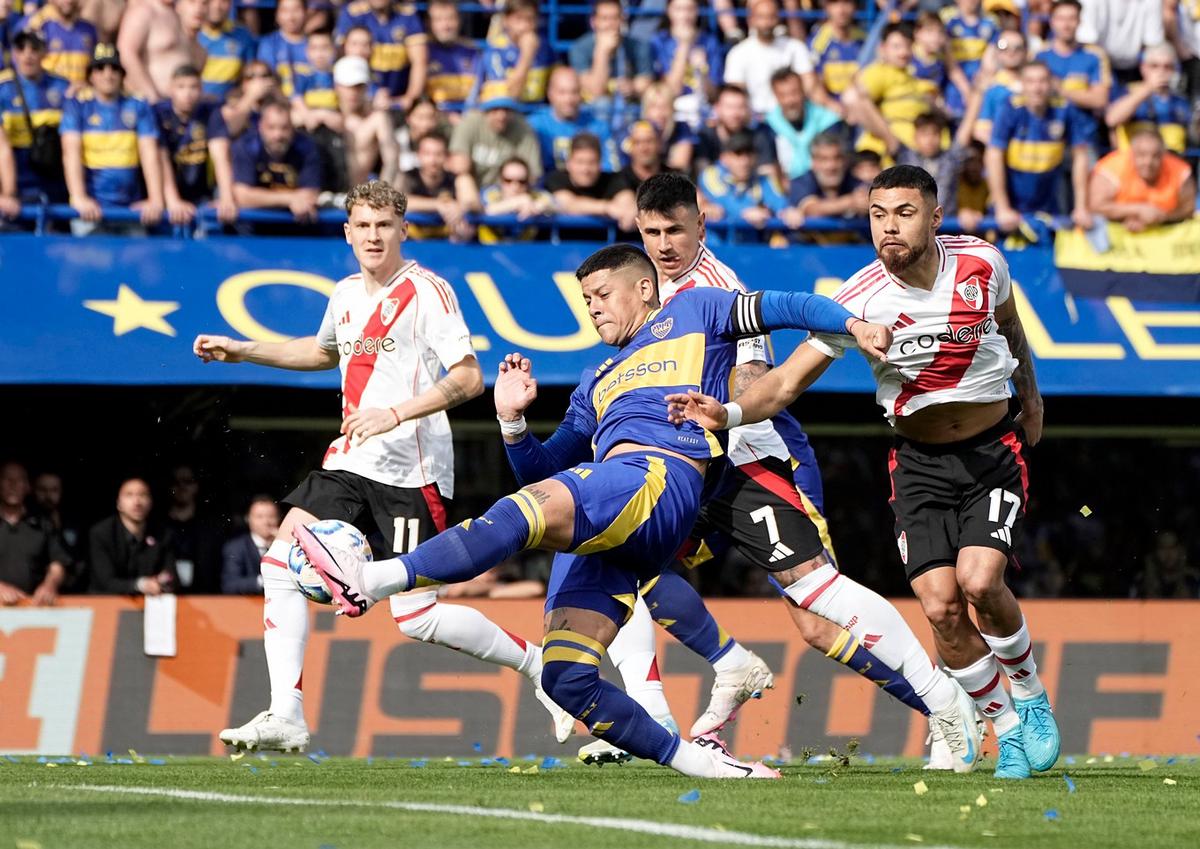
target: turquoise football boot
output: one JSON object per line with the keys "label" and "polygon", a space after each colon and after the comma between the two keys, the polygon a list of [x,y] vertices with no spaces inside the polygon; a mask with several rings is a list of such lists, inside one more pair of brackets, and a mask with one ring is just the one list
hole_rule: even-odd
{"label": "turquoise football boot", "polygon": [[997,764],[994,777],[1000,779],[1028,779],[1031,775],[1031,767],[1025,752],[1023,738],[1022,727],[1018,726],[998,737],[999,749]]}
{"label": "turquoise football boot", "polygon": [[1014,699],[1014,706],[1020,719],[1025,751],[1030,767],[1035,771],[1042,772],[1051,768],[1059,756],[1061,744],[1060,734],[1047,696],[1044,691],[1041,695],[1032,699]]}

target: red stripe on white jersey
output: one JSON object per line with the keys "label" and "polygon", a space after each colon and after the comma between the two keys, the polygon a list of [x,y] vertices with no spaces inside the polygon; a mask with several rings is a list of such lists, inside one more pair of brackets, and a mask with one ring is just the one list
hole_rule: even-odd
{"label": "red stripe on white jersey", "polygon": [[[347,410],[357,409],[373,372],[379,352],[372,345],[372,353],[363,352],[351,355],[346,368],[343,393],[344,403]],[[393,298],[383,298],[363,329],[360,339],[384,337],[415,296],[415,287],[410,280],[406,280],[390,294],[399,302],[389,321],[385,323],[382,318],[382,312],[386,303]]]}
{"label": "red stripe on white jersey", "polygon": [[874,270],[869,269],[863,272],[861,277],[844,291],[835,295],[834,300],[843,304],[854,298],[870,286],[875,284],[884,278],[885,272],[881,267]]}

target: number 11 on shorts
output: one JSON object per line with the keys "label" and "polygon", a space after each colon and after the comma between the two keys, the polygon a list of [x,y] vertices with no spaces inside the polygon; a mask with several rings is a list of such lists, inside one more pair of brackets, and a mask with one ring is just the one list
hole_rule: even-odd
{"label": "number 11 on shorts", "polygon": [[419,538],[420,520],[416,518],[395,517],[394,522],[394,543],[393,548],[397,555],[411,553],[420,542]]}

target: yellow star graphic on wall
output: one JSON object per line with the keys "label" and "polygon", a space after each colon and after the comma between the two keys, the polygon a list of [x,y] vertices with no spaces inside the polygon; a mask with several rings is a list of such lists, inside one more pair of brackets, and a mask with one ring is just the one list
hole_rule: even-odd
{"label": "yellow star graphic on wall", "polygon": [[123,282],[119,287],[116,300],[86,300],[82,303],[87,309],[113,317],[113,332],[116,337],[137,329],[143,328],[172,337],[176,335],[175,329],[165,320],[165,316],[179,309],[179,303],[174,301],[152,301],[144,300]]}

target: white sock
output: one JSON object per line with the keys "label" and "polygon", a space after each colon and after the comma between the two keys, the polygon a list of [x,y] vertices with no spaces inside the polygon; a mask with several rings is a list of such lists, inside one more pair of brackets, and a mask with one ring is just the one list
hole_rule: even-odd
{"label": "white sock", "polygon": [[785,589],[785,593],[801,607],[819,615],[850,631],[861,644],[904,677],[931,711],[937,712],[950,707],[956,700],[955,691],[949,679],[937,669],[901,615],[886,599],[841,573],[832,564],[824,564]]}
{"label": "white sock", "polygon": [[668,765],[677,771],[687,776],[705,778],[719,778],[715,762],[711,756],[706,750],[692,742],[681,739],[677,748]]}
{"label": "white sock", "polygon": [[674,722],[669,705],[666,701],[656,659],[654,623],[643,599],[639,594],[636,600],[632,616],[620,629],[608,649],[608,655],[621,675],[626,694],[633,699],[653,718],[661,724],[667,721]]}
{"label": "white sock", "polygon": [[1037,674],[1037,666],[1033,655],[1031,641],[1026,622],[1023,617],[1019,630],[1007,637],[1000,637],[981,634],[1009,679],[1013,697],[1020,699],[1030,699],[1038,697],[1044,692],[1044,688]]}
{"label": "white sock", "polygon": [[297,588],[286,565],[291,543],[278,538],[270,546],[260,565],[264,594],[264,648],[267,662],[271,696],[270,713],[304,724],[302,681],[303,662],[309,627],[309,603]]}
{"label": "white sock", "polygon": [[370,596],[378,600],[409,590],[407,570],[399,557],[378,560],[365,564],[362,570],[363,590]]}
{"label": "white sock", "polygon": [[956,679],[973,699],[984,717],[991,720],[998,736],[1008,731],[1017,725],[1019,721],[1009,696],[1002,683],[1002,676],[994,655],[989,653],[964,669],[948,669],[949,674]]}
{"label": "white sock", "polygon": [[421,592],[391,596],[390,601],[392,614],[402,633],[411,638],[424,642],[449,647],[482,660],[529,674],[528,670],[535,660],[540,668],[540,652],[530,652],[528,642],[501,628],[476,609],[462,605],[439,603],[435,589]]}
{"label": "white sock", "polygon": [[731,638],[731,646],[724,654],[713,663],[714,670],[719,674],[723,672],[739,669],[750,661],[751,653],[739,643]]}

